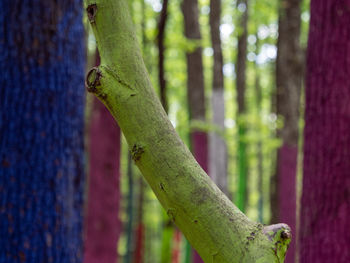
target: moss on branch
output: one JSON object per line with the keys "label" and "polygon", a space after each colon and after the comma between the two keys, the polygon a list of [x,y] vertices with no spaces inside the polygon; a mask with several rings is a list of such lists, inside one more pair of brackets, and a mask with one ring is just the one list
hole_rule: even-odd
{"label": "moss on branch", "polygon": [[290,237],[280,233],[290,233],[289,227],[283,224],[267,228],[248,219],[215,185],[197,163],[190,152],[180,139],[167,117],[153,89],[143,62],[128,10],[127,2],[123,0],[89,0],[85,2],[88,15],[96,38],[101,60],[101,66],[90,71],[87,77],[86,83],[88,91],[93,92],[108,108],[120,126],[130,147],[134,161],[151,187],[172,221],[176,224],[206,263],[257,262],[264,263],[283,262],[284,256]]}

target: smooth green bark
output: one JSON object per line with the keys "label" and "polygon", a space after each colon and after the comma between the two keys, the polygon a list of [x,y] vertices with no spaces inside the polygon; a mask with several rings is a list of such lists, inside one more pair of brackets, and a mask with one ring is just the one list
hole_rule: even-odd
{"label": "smooth green bark", "polygon": [[200,167],[174,130],[153,89],[143,62],[129,13],[126,0],[88,0],[86,4],[89,19],[95,35],[101,58],[101,67],[90,70],[86,80],[87,89],[95,94],[108,108],[117,121],[122,130],[129,145],[133,159],[161,203],[170,218],[179,228],[206,263],[256,262],[265,263],[282,262],[287,244],[290,240],[289,228],[285,225],[269,226],[268,230],[260,224],[251,221],[221,192]]}

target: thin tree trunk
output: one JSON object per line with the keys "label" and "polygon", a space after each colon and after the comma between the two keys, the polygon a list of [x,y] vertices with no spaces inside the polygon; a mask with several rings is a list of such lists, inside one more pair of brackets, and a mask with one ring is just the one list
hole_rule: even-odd
{"label": "thin tree trunk", "polygon": [[134,263],[143,263],[144,261],[144,252],[145,244],[144,246],[145,238],[144,240],[145,234],[145,227],[143,221],[143,216],[144,196],[144,185],[143,180],[140,176],[139,181],[139,194],[137,212],[137,225],[135,235],[135,248],[134,259]]}
{"label": "thin tree trunk", "polygon": [[303,184],[300,231],[300,262],[336,263],[343,263],[350,262],[350,191],[350,178],[349,174],[350,168],[349,156],[350,142],[350,110],[349,106],[350,92],[350,80],[349,76],[350,66],[349,54],[350,50],[350,17],[348,1],[325,0],[317,1],[311,0],[311,16],[308,47],[307,62],[306,100],[304,144],[304,159]]}
{"label": "thin tree trunk", "polygon": [[174,233],[173,240],[172,259],[171,263],[180,263],[181,253],[181,235],[180,231],[176,230]]}
{"label": "thin tree trunk", "polygon": [[82,22],[82,2],[78,0],[63,1],[44,0],[38,1],[26,0],[0,1],[0,81],[1,85],[0,94],[0,262],[25,262],[29,263],[50,262],[81,263],[83,256],[82,228],[84,172],[83,152],[84,108],[84,78],[83,74],[85,66],[84,29]]}
{"label": "thin tree trunk", "polygon": [[127,170],[128,184],[128,188],[127,209],[127,213],[128,217],[126,235],[127,233],[127,250],[125,258],[125,262],[127,263],[131,263],[132,261],[134,249],[133,244],[134,237],[133,239],[134,227],[133,228],[134,217],[134,192],[133,167],[131,155],[129,152],[128,157]]}
{"label": "thin tree trunk", "polygon": [[[300,31],[300,0],[287,0],[281,2],[279,8],[279,34],[277,46],[278,50],[277,54],[276,69],[277,103],[277,115],[283,118],[283,128],[277,131],[277,135],[282,141],[282,146],[278,149],[277,160],[277,181],[274,185],[278,188],[273,192],[277,193],[275,205],[278,206],[272,209],[276,214],[271,217],[278,219],[274,223],[281,221],[288,223],[294,233],[296,229],[296,177],[297,163],[298,143],[300,94],[302,78],[302,67],[301,50],[299,41]],[[292,240],[286,259],[286,263],[291,263],[295,261],[295,241]]]}
{"label": "thin tree trunk", "polygon": [[158,24],[158,34],[157,38],[158,46],[158,68],[159,66],[158,74],[160,93],[160,99],[165,111],[168,113],[168,107],[166,91],[166,81],[165,77],[164,58],[165,48],[164,44],[165,36],[165,31],[168,13],[168,0],[163,0],[162,11],[161,9],[160,18]]}
{"label": "thin tree trunk", "polygon": [[246,112],[245,94],[246,86],[246,67],[247,45],[247,37],[248,31],[247,27],[248,21],[248,0],[238,0],[237,3],[237,8],[241,11],[241,15],[239,20],[238,37],[238,43],[236,63],[236,89],[237,93],[238,115],[238,152],[238,186],[237,199],[236,203],[239,209],[243,212],[245,211],[247,199],[247,167],[246,144],[244,140],[246,132],[246,126],[243,120],[242,121],[242,117]]}
{"label": "thin tree trunk", "polygon": [[120,195],[119,186],[120,142],[120,130],[113,118],[103,104],[95,98],[93,105],[92,115],[89,140],[90,140],[90,169],[88,199],[88,206],[86,222],[86,230],[84,258],[84,263],[105,262],[115,263],[117,259],[117,253],[116,248],[121,229],[121,225],[118,216]]}
{"label": "thin tree trunk", "polygon": [[[258,174],[258,190],[259,194],[258,207],[258,214],[259,222],[263,223],[264,200],[263,179],[264,174],[263,165],[264,158],[263,157],[263,153],[262,136],[260,136],[257,145],[257,150],[258,170],[257,168]],[[255,89],[257,109],[257,113],[259,120],[262,118],[262,89],[260,81],[260,77],[259,66],[256,60],[255,63]],[[256,51],[255,50],[256,57],[260,54],[260,43],[259,38],[257,33],[256,36],[256,41],[255,45]],[[259,124],[258,131],[261,135],[261,127]],[[260,125],[260,120],[259,123]]]}
{"label": "thin tree trunk", "polygon": [[92,92],[106,104],[118,122],[130,147],[133,159],[172,220],[182,231],[186,237],[206,262],[222,263],[237,262],[282,262],[290,239],[289,227],[283,224],[264,227],[260,224],[252,222],[231,203],[228,199],[215,185],[195,160],[189,151],[180,139],[170,122],[150,83],[133,30],[133,26],[127,8],[127,2],[123,0],[118,1],[104,0],[88,0],[87,5],[87,11],[89,19],[96,37],[102,60],[100,67],[91,69],[87,75],[86,82],[87,89]]}
{"label": "thin tree trunk", "polygon": [[169,263],[171,260],[171,255],[172,247],[171,242],[172,244],[172,239],[174,231],[174,229],[171,221],[165,211],[164,213],[162,213],[163,220],[162,235],[161,255],[161,263]]}
{"label": "thin tree trunk", "polygon": [[[191,52],[186,52],[187,66],[187,94],[190,117],[190,121],[205,121],[205,106],[204,81],[202,55],[202,49],[199,45]],[[198,2],[197,0],[184,0],[182,3],[182,9],[184,17],[184,25],[185,37],[189,40],[195,40],[199,41],[201,38],[199,21]],[[206,132],[196,130],[192,130],[190,134],[192,150],[195,158],[205,172],[208,172],[208,140]],[[193,263],[198,263],[203,262],[196,251],[193,251]]]}
{"label": "thin tree trunk", "polygon": [[[99,262],[104,263],[117,263],[117,252],[116,248],[121,230],[121,223],[118,216],[120,197],[120,189],[119,185],[120,175],[120,129],[107,109],[97,98],[94,98],[90,124],[89,147],[89,175],[87,215],[85,221],[86,234],[84,244],[84,263],[91,263]],[[96,65],[100,64],[98,52],[96,52]]]}
{"label": "thin tree trunk", "polygon": [[220,130],[221,134],[214,132],[210,133],[209,152],[209,158],[210,162],[209,169],[209,175],[221,190],[228,196],[227,179],[227,152],[226,143],[222,136],[225,129],[225,117],[224,88],[223,65],[223,59],[221,46],[220,31],[221,4],[221,0],[210,0],[210,20],[211,38],[214,54],[213,77],[212,103],[213,117],[212,121]]}

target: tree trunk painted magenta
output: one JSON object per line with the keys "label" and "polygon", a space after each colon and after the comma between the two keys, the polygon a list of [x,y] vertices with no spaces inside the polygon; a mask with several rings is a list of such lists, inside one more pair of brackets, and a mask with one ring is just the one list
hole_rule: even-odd
{"label": "tree trunk painted magenta", "polygon": [[[187,90],[188,104],[190,119],[190,126],[197,121],[204,122],[206,118],[204,84],[203,66],[202,57],[202,48],[199,46],[190,52],[186,52],[187,70]],[[199,19],[198,0],[184,0],[182,3],[182,9],[184,17],[184,29],[185,37],[190,41],[200,41],[201,37]],[[206,132],[195,129],[191,129],[190,133],[191,143],[191,149],[195,158],[205,172],[208,172],[208,137]],[[203,261],[196,251],[193,251],[193,258],[192,256],[193,263],[200,263]]]}
{"label": "tree trunk painted magenta", "polygon": [[[291,228],[293,233],[296,233],[296,179],[298,146],[299,120],[300,95],[302,80],[302,61],[301,50],[299,41],[301,20],[300,15],[300,0],[288,0],[280,3],[279,10],[279,34],[277,46],[278,50],[276,64],[277,106],[277,115],[283,119],[283,128],[277,131],[277,135],[282,141],[282,146],[278,149],[277,160],[277,169],[276,180],[274,184],[277,189],[273,189],[276,194],[274,203],[276,206],[271,210],[274,212],[272,216],[274,223],[282,221],[288,224]],[[293,263],[295,260],[295,241],[293,238],[286,257],[286,263]]]}
{"label": "tree trunk painted magenta", "polygon": [[101,65],[90,70],[86,78],[87,89],[92,92],[106,105],[118,122],[130,147],[133,159],[171,219],[175,223],[198,252],[206,263],[258,262],[260,263],[283,262],[287,247],[290,240],[289,227],[284,224],[265,226],[251,221],[232,204],[210,179],[196,161],[176,133],[151,86],[141,55],[128,11],[128,6],[125,0],[116,1],[108,0],[87,0],[86,4],[88,16],[96,38],[101,57]]}
{"label": "tree trunk painted magenta", "polygon": [[91,119],[89,141],[89,155],[90,159],[88,193],[88,201],[86,223],[86,230],[84,258],[84,263],[117,263],[117,244],[121,230],[121,223],[118,217],[120,196],[119,184],[120,172],[120,130],[113,118],[104,105],[94,97]]}
{"label": "tree trunk painted magenta", "polygon": [[350,197],[349,193],[350,185],[350,152],[350,106],[350,80],[349,76],[350,66],[349,54],[350,50],[350,16],[349,1],[323,0],[317,1],[311,0],[311,16],[307,60],[306,107],[305,114],[303,191],[301,203],[300,262],[339,263],[350,262],[350,216],[349,209]]}
{"label": "tree trunk painted magenta", "polygon": [[78,0],[62,1],[43,0],[39,1],[0,1],[0,67],[1,71],[0,80],[1,87],[0,92],[0,235],[0,262],[25,262],[29,263],[52,262],[81,263],[83,258],[82,243],[82,213],[84,173],[83,160],[84,96],[84,70],[85,66],[84,31],[82,20],[82,2]]}

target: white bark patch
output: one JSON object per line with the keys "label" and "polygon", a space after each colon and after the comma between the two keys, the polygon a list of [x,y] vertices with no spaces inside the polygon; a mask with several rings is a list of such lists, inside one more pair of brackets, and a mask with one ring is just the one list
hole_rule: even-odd
{"label": "white bark patch", "polygon": [[[217,131],[211,131],[209,137],[209,174],[213,180],[218,186],[226,195],[228,194],[227,185],[227,150],[226,143],[223,138],[219,135]],[[224,125],[225,117],[225,113],[224,98],[223,89],[217,89],[212,92],[213,124],[223,133],[225,128]]]}

